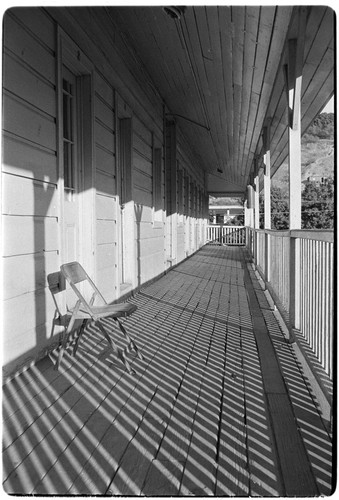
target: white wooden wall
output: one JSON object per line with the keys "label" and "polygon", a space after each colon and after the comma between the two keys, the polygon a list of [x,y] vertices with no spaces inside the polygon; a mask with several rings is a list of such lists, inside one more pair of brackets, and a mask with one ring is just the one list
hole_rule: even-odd
{"label": "white wooden wall", "polygon": [[116,169],[116,130],[114,89],[103,76],[95,72],[95,165],[96,205],[95,209],[96,231],[96,283],[108,302],[117,298],[119,289],[118,268],[118,248],[119,233],[118,229],[119,217],[119,202]]}
{"label": "white wooden wall", "polygon": [[58,225],[58,173],[56,152],[56,96],[55,29],[51,20],[41,11],[37,9],[33,17],[27,8],[13,11],[15,15],[7,14],[4,33],[3,167],[3,201],[2,205],[4,238],[3,251],[4,300],[3,307],[4,319],[3,328],[4,363],[19,362],[39,355],[49,340],[54,309],[51,296],[46,287],[46,275],[58,269],[60,247]]}
{"label": "white wooden wall", "polygon": [[[83,25],[92,18],[83,9],[76,20],[61,8],[48,11],[38,8],[21,8],[6,12],[4,28],[3,170],[2,175],[3,195],[2,212],[4,237],[3,254],[4,369],[7,374],[30,361],[40,357],[58,340],[59,328],[51,330],[55,308],[47,283],[47,275],[58,270],[63,261],[62,206],[58,158],[57,41],[58,26],[71,37],[93,66],[93,179],[95,195],[93,226],[88,233],[94,235],[92,266],[95,279],[106,298],[111,301],[119,297],[120,200],[116,97],[131,110],[133,127],[132,142],[132,165],[134,222],[135,262],[126,262],[134,271],[133,286],[141,285],[164,272],[168,267],[166,256],[166,185],[164,160],[163,102],[160,98],[155,102],[145,98],[143,87],[125,68],[123,60],[112,52],[115,64],[109,64],[103,59],[101,47],[97,48],[92,40],[103,40],[101,31],[91,38],[82,36],[87,27],[96,29],[94,24]],[[177,197],[181,208],[176,229],[176,263],[198,249],[205,241],[199,235],[207,214],[192,209],[198,192],[204,193],[204,175],[179,133],[177,148],[178,166],[182,173],[182,184]],[[154,211],[154,147],[162,149],[161,174],[159,178],[162,210]],[[127,85],[120,85],[123,74]]]}

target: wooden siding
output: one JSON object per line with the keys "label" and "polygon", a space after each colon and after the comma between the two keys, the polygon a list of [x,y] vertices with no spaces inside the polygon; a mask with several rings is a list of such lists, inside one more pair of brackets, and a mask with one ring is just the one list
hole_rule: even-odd
{"label": "wooden siding", "polygon": [[34,16],[31,9],[15,9],[7,13],[4,25],[3,118],[3,149],[2,184],[3,190],[2,215],[4,235],[3,256],[3,310],[5,330],[3,344],[6,364],[16,364],[32,358],[51,341],[51,321],[54,315],[54,309],[49,291],[46,287],[46,275],[58,268],[60,247],[58,233],[59,229],[58,196],[57,186],[58,178],[56,155],[56,76],[55,53],[55,27],[49,18],[39,9],[34,9]]}
{"label": "wooden siding", "polygon": [[[93,115],[86,108],[86,118],[90,117],[92,124],[86,123],[86,137],[94,146],[85,145],[90,157],[86,159],[86,176],[83,193],[79,193],[84,203],[89,203],[92,198],[87,193],[93,190],[93,207],[85,206],[86,214],[93,210],[93,221],[84,230],[93,241],[93,253],[89,257],[95,279],[107,300],[116,300],[120,295],[119,260],[121,216],[118,121],[116,102],[118,96],[124,109],[128,109],[133,122],[132,149],[132,206],[128,210],[129,227],[134,227],[134,250],[127,255],[125,264],[134,274],[131,278],[132,287],[139,286],[167,270],[165,239],[166,230],[165,207],[171,191],[165,175],[163,128],[163,101],[155,91],[144,85],[145,73],[128,71],[133,61],[124,40],[118,36],[115,44],[102,31],[100,23],[106,23],[101,10],[85,9],[63,9],[19,8],[7,11],[4,24],[3,157],[2,179],[3,193],[3,224],[5,239],[3,247],[4,305],[4,357],[5,371],[10,372],[33,359],[40,357],[58,342],[60,329],[53,324],[55,308],[47,283],[47,275],[58,270],[64,258],[62,173],[59,169],[58,70],[63,61],[57,43],[59,31],[78,52],[82,61],[86,59],[86,74],[92,73],[91,90]],[[183,186],[187,176],[198,186],[203,187],[204,175],[178,128],[178,138],[173,145],[183,164]],[[186,222],[182,220],[178,227],[174,226],[177,248],[176,263],[188,256]],[[154,176],[154,148],[160,150],[160,175]],[[180,206],[188,205],[183,187]],[[199,243],[196,239],[189,252],[196,250]],[[103,54],[104,49],[111,55],[109,62]],[[156,213],[154,207],[155,193],[158,205]],[[88,137],[89,130],[94,137]]]}
{"label": "wooden siding", "polygon": [[118,266],[118,254],[119,248],[118,243],[119,201],[117,196],[116,154],[115,105],[114,90],[107,80],[96,71],[94,81],[95,105],[95,175],[96,183],[95,187],[96,197],[95,217],[96,223],[96,281],[106,300],[111,301],[118,297],[119,289]]}

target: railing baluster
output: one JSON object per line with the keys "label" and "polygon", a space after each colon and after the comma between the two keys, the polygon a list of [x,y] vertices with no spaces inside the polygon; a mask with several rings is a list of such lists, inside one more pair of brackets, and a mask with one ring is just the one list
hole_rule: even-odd
{"label": "railing baluster", "polygon": [[207,243],[216,243],[230,245],[246,245],[248,237],[252,238],[252,234],[248,232],[246,227],[242,226],[213,225],[207,225]]}
{"label": "railing baluster", "polygon": [[269,288],[282,306],[285,312],[289,313],[291,327],[298,331],[310,348],[328,375],[332,378],[333,364],[333,267],[334,263],[333,248],[333,231],[303,230],[283,231],[265,230],[255,230],[251,227],[247,232],[247,246],[253,258],[255,264]]}

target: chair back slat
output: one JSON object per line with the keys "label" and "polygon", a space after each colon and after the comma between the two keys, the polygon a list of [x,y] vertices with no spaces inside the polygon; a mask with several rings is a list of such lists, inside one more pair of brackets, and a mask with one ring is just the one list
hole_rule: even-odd
{"label": "chair back slat", "polygon": [[91,309],[94,304],[96,298],[99,298],[102,304],[107,304],[104,298],[94,283],[85,271],[81,265],[77,262],[70,262],[72,263],[63,264],[60,268],[62,273],[66,279],[70,286],[73,291],[77,297],[82,303],[85,309],[88,313],[92,314],[92,309]]}
{"label": "chair back slat", "polygon": [[80,282],[88,279],[86,272],[84,270],[81,265],[77,262],[71,262],[61,266],[62,273],[69,282],[70,284],[74,284],[74,285]]}
{"label": "chair back slat", "polygon": [[53,298],[56,309],[60,318],[62,318],[67,312],[66,308],[64,292],[66,291],[66,282],[64,277],[60,271],[58,272],[50,273],[47,277],[48,286]]}
{"label": "chair back slat", "polygon": [[65,290],[66,286],[65,279],[59,270],[58,272],[51,273],[47,276],[47,280],[51,293],[54,295],[61,292]]}

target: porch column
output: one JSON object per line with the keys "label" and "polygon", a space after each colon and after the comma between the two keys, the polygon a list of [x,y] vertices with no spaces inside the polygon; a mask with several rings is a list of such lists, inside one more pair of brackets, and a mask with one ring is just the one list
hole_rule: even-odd
{"label": "porch column", "polygon": [[[264,162],[264,229],[267,230],[271,229],[271,183],[270,170],[271,166],[270,149],[270,120],[268,120],[266,125],[263,130],[263,139],[264,151],[265,151],[263,160]],[[270,282],[270,234],[265,230],[265,278],[266,282]]]}
{"label": "porch column", "polygon": [[287,93],[288,111],[288,145],[289,149],[288,153],[289,173],[289,199],[290,203],[289,226],[290,230],[301,228],[301,97],[304,48],[307,11],[306,7],[299,7],[298,30],[298,38],[293,38],[288,41],[287,63],[284,67],[285,83]]}
{"label": "porch column", "polygon": [[[287,92],[288,110],[288,141],[289,149],[288,153],[289,171],[289,202],[290,200],[289,229],[292,230],[301,229],[301,99],[302,77],[307,9],[304,7],[299,7],[298,16],[298,37],[289,40],[288,45],[287,64],[284,68],[285,82]],[[294,342],[294,330],[300,328],[300,239],[291,236],[290,243],[290,342]]]}
{"label": "porch column", "polygon": [[165,133],[166,131],[165,142],[165,166],[166,176],[165,180],[166,184],[166,249],[167,265],[171,266],[175,261],[176,257],[177,237],[177,148],[176,123],[172,120],[166,120]]}
{"label": "porch column", "polygon": [[244,212],[245,226],[248,226],[247,233],[247,244],[250,251],[253,256],[255,252],[255,232],[253,231],[254,227],[254,196],[253,187],[250,183],[247,187],[247,198],[245,202]]}
{"label": "porch column", "polygon": [[260,225],[259,220],[259,177],[257,174],[254,180],[254,227],[255,229],[259,229]]}
{"label": "porch column", "polygon": [[253,209],[250,207],[250,203],[248,199],[244,201],[244,225],[247,227],[253,227]]}
{"label": "porch column", "polygon": [[270,171],[271,167],[270,148],[270,123],[264,127],[263,134],[264,152],[265,150],[263,161],[264,159],[264,229],[271,229],[271,182]]}

